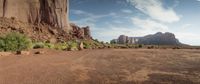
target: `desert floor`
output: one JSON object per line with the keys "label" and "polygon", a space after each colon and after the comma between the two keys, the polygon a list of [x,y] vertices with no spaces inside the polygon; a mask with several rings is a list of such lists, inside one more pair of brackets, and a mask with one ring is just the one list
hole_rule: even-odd
{"label": "desert floor", "polygon": [[181,50],[163,49],[118,49],[105,49],[101,50],[93,50],[75,51],[69,52],[65,51],[45,50],[43,54],[31,54],[27,56],[25,55],[1,56],[0,59],[0,84],[200,84],[200,50],[187,50],[179,49]]}

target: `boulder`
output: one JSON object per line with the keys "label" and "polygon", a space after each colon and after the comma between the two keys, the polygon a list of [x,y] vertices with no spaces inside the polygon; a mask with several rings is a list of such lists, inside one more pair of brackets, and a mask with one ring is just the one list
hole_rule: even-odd
{"label": "boulder", "polygon": [[79,43],[79,50],[83,50],[84,48],[83,42]]}

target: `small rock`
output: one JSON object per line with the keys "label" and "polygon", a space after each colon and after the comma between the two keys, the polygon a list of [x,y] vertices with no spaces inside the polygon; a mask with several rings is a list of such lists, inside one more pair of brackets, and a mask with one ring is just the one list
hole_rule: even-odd
{"label": "small rock", "polygon": [[77,51],[79,49],[77,48],[69,48],[69,51]]}
{"label": "small rock", "polygon": [[84,48],[83,42],[82,41],[79,45],[79,50],[83,50]]}
{"label": "small rock", "polygon": [[18,55],[21,55],[23,53],[20,51],[16,51],[17,56]]}
{"label": "small rock", "polygon": [[44,52],[42,51],[39,51],[35,52],[35,54],[44,54]]}
{"label": "small rock", "polygon": [[28,51],[22,51],[21,54],[24,55],[30,55],[30,52]]}

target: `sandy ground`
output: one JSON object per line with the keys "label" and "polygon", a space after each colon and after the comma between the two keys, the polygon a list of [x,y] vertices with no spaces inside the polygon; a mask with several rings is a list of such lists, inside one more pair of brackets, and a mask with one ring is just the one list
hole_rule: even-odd
{"label": "sandy ground", "polygon": [[32,54],[28,56],[23,55],[3,56],[0,57],[0,84],[200,84],[200,50],[164,50],[166,49],[161,50],[135,49],[106,49],[104,50],[89,50],[69,52],[49,50],[44,50],[45,53],[40,55]]}

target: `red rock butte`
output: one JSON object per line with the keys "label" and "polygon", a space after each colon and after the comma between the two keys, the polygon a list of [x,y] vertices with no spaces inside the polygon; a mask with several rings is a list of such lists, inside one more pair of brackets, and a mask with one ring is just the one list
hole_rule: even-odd
{"label": "red rock butte", "polygon": [[13,17],[21,21],[26,22],[33,24],[38,24],[42,23],[43,24],[47,24],[53,27],[56,27],[61,28],[67,31],[71,29],[69,25],[68,15],[69,11],[69,0],[0,0],[0,17],[5,17],[9,18]]}

